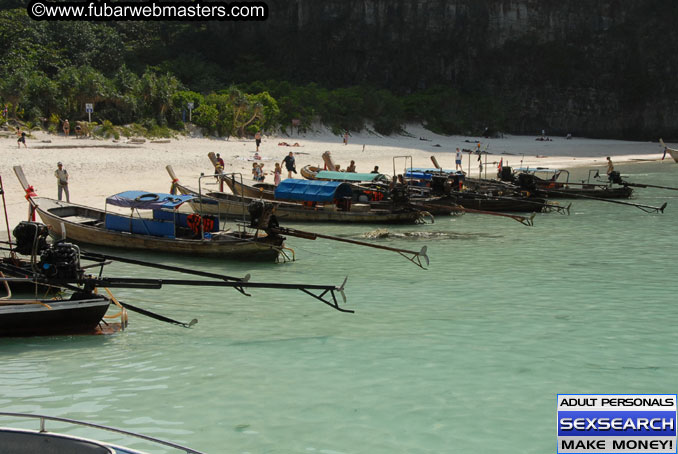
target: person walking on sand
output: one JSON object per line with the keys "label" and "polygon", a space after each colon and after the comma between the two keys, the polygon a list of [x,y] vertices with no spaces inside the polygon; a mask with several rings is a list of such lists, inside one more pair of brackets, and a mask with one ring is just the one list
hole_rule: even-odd
{"label": "person walking on sand", "polygon": [[274,174],[274,185],[277,186],[280,184],[281,180],[281,175],[282,171],[281,167],[279,163],[275,163]]}
{"label": "person walking on sand", "polygon": [[67,170],[63,168],[62,162],[57,162],[57,170],[55,170],[54,174],[57,179],[58,187],[58,200],[61,201],[62,199],[62,193],[65,192],[67,202],[70,202],[70,197],[68,187],[68,180],[69,176]]}
{"label": "person walking on sand", "polygon": [[614,166],[609,156],[607,158],[606,156],[607,164],[607,170],[606,172],[608,176],[613,172],[614,172]]}
{"label": "person walking on sand", "polygon": [[348,144],[348,140],[349,134],[348,130],[346,130],[343,137],[343,141],[344,145],[346,145]]}
{"label": "person walking on sand", "polygon": [[257,153],[259,150],[259,149],[261,142],[261,137],[262,139],[261,132],[259,131],[257,131],[255,135],[256,151]]}
{"label": "person walking on sand", "polygon": [[69,137],[70,131],[70,125],[68,119],[65,119],[63,123],[63,130],[65,137]]}
{"label": "person walking on sand", "polygon": [[17,143],[19,149],[22,142],[23,143],[25,148],[27,148],[26,141],[26,135],[25,131],[22,131],[18,126],[16,129],[16,135],[18,136]]}
{"label": "person walking on sand", "polygon": [[455,170],[462,170],[462,153],[459,147],[456,148],[455,163]]}
{"label": "person walking on sand", "polygon": [[296,168],[295,159],[293,153],[294,152],[289,152],[288,156],[285,157],[281,163],[285,165],[286,169],[288,172],[288,178],[293,178],[292,173],[297,173]]}

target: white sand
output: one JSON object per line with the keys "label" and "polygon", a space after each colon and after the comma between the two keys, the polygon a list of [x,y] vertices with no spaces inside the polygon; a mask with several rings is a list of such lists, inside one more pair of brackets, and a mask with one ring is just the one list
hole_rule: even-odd
{"label": "white sand", "polygon": [[[0,167],[11,226],[26,218],[27,202],[11,167],[21,165],[30,183],[41,196],[57,198],[57,186],[54,174],[57,161],[62,161],[70,176],[71,202],[103,209],[106,196],[127,190],[146,190],[154,192],[168,192],[172,183],[164,167],[171,163],[182,183],[197,188],[200,173],[212,174],[213,169],[207,157],[208,152],[220,153],[226,163],[226,172],[242,172],[245,183],[252,183],[251,174],[252,162],[246,160],[254,155],[255,147],[254,140],[191,138],[172,139],[169,143],[145,143],[129,149],[79,148],[86,145],[116,145],[110,140],[77,139],[36,132],[27,141],[28,149],[17,149],[16,137],[0,138]],[[489,151],[487,176],[493,176],[500,157],[512,167],[529,166],[568,168],[585,166],[605,168],[605,156],[610,156],[615,164],[634,160],[660,159],[663,151],[658,143],[552,137],[552,141],[536,141],[534,136],[508,136],[498,139],[436,135],[419,126],[409,126],[406,135],[384,137],[366,132],[352,135],[345,146],[341,136],[335,136],[323,129],[313,134],[287,137],[264,136],[260,151],[267,172],[271,172],[275,162],[279,162],[291,151],[295,152],[297,171],[306,164],[322,165],[321,154],[329,149],[335,162],[344,168],[355,159],[358,172],[370,172],[376,164],[382,173],[393,174],[393,156],[412,156],[414,167],[432,167],[430,157],[435,156],[443,168],[454,169],[454,148],[475,149],[477,140]],[[477,161],[474,155],[471,162],[471,176],[478,174]],[[401,173],[406,164],[404,158],[397,160],[397,172]],[[65,146],[78,148],[37,149],[41,146]],[[277,146],[282,141],[292,144],[298,142],[300,147]],[[463,169],[468,170],[468,154],[464,154]],[[677,165],[668,158],[665,165]],[[272,175],[267,175],[266,182],[272,182]],[[213,179],[203,179],[212,185]],[[0,230],[5,230],[4,219]]]}

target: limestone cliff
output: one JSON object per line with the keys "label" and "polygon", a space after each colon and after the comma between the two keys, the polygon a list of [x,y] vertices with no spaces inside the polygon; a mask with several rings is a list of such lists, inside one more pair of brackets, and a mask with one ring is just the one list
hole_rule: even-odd
{"label": "limestone cliff", "polygon": [[300,82],[314,81],[331,86],[367,83],[397,92],[409,92],[439,84],[453,86],[463,91],[489,94],[502,100],[509,114],[508,130],[531,134],[546,129],[553,134],[571,132],[580,135],[637,138],[678,135],[678,107],[676,73],[678,58],[675,52],[678,35],[674,28],[678,18],[678,2],[670,0],[268,0],[270,19],[264,22],[221,23],[210,25],[228,47],[227,58],[237,62],[248,58],[265,68],[274,68],[280,76]]}

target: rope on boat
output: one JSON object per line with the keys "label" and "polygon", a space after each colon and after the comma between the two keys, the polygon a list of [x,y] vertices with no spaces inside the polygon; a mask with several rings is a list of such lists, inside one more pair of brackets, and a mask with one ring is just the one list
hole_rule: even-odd
{"label": "rope on boat", "polygon": [[109,295],[110,299],[116,306],[120,308],[119,312],[113,315],[103,315],[105,316],[102,318],[111,319],[120,317],[121,325],[123,331],[128,324],[128,315],[126,310],[113,294],[108,287],[104,287],[104,289],[107,293]]}

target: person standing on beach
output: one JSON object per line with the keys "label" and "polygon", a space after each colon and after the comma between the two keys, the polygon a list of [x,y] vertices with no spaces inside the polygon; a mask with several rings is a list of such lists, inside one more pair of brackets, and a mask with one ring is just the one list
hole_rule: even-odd
{"label": "person standing on beach", "polygon": [[63,130],[65,137],[69,137],[70,129],[70,125],[68,119],[65,119],[63,125]]}
{"label": "person standing on beach", "polygon": [[343,137],[343,141],[344,145],[346,145],[348,144],[348,140],[349,134],[348,130],[346,130]]}
{"label": "person standing on beach", "polygon": [[20,148],[20,144],[23,143],[25,148],[27,148],[26,141],[26,135],[25,131],[22,131],[18,126],[16,129],[16,135],[18,136],[17,143],[18,144],[18,148]]}
{"label": "person standing on beach", "polygon": [[456,148],[455,163],[455,170],[462,170],[462,153],[459,147]]}
{"label": "person standing on beach", "polygon": [[67,202],[70,202],[70,197],[68,187],[68,180],[69,176],[67,170],[63,168],[61,161],[57,163],[58,168],[55,170],[54,174],[57,179],[58,185],[58,200],[61,201],[62,199],[62,193],[65,192]]}
{"label": "person standing on beach", "polygon": [[221,158],[219,153],[216,154],[216,159],[218,166],[222,167],[221,168],[221,170],[220,174],[225,168],[225,163],[223,159]]}
{"label": "person standing on beach", "polygon": [[274,185],[277,186],[280,184],[281,180],[281,174],[282,172],[281,167],[279,163],[275,163],[274,174]]}
{"label": "person standing on beach", "polygon": [[261,142],[261,132],[259,131],[257,131],[255,135],[256,151],[257,153],[259,150],[259,149]]}
{"label": "person standing on beach", "polygon": [[294,172],[296,175],[296,168],[295,159],[293,153],[294,152],[289,152],[288,156],[285,157],[281,163],[282,164],[284,164],[288,172],[288,178],[293,178],[292,173]]}

